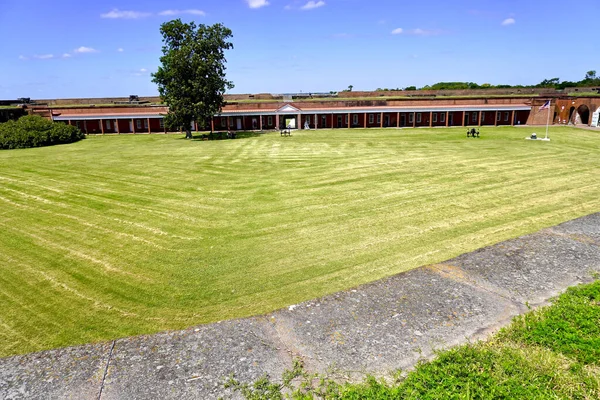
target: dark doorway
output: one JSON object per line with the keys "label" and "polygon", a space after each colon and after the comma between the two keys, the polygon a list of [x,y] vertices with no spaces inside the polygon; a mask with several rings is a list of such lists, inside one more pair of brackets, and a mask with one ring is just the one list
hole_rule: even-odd
{"label": "dark doorway", "polygon": [[588,125],[589,123],[589,116],[590,114],[589,109],[586,105],[582,105],[578,107],[577,111],[580,117],[582,125],[583,124]]}

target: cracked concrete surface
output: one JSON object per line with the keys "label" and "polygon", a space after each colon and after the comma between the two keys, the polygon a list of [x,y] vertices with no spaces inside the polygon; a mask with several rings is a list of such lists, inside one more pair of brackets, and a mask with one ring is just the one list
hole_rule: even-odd
{"label": "cracked concrete surface", "polygon": [[522,237],[465,254],[443,263],[423,267],[350,290],[337,293],[263,316],[241,319],[194,327],[187,330],[121,339],[112,342],[67,348],[0,359],[0,399],[145,399],[149,398],[182,399],[233,397],[221,384],[231,374],[244,381],[255,380],[265,373],[278,378],[284,369],[289,368],[294,357],[301,357],[310,371],[334,371],[342,379],[361,379],[366,372],[383,376],[399,368],[410,368],[421,358],[431,357],[434,350],[482,338],[527,310],[527,305],[540,305],[572,285],[591,281],[594,274],[600,272],[600,212]]}

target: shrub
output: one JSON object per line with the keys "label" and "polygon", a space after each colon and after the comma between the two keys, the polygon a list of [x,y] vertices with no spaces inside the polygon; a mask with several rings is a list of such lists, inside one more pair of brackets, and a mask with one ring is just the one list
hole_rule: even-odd
{"label": "shrub", "polygon": [[85,136],[77,127],[51,121],[38,116],[24,116],[16,121],[9,121],[5,123],[0,123],[0,149],[9,149],[39,147],[60,144],[72,143],[85,138]]}

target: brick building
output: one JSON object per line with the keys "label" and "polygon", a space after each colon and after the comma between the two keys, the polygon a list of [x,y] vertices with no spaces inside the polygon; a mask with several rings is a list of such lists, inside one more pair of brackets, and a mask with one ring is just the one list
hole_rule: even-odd
{"label": "brick building", "polygon": [[[458,94],[439,92],[346,92],[338,94],[254,95],[225,95],[227,105],[210,121],[198,121],[193,123],[192,130],[259,130],[278,129],[289,126],[293,128],[327,129],[348,128],[400,128],[515,125],[545,125],[548,118],[548,111],[539,109],[547,100],[551,100],[550,114],[552,123],[591,125],[594,120],[597,125],[600,111],[600,97],[568,96],[560,92],[543,89],[538,93],[514,93],[494,94],[488,91],[476,90]],[[88,99],[38,100],[28,112],[77,126],[87,133],[150,133],[167,132],[162,117],[169,112],[167,106],[159,104],[159,98],[141,98],[133,103],[124,99]]]}

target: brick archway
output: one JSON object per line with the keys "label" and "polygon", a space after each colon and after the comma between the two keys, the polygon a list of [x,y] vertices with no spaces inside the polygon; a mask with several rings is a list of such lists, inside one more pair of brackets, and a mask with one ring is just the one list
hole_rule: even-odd
{"label": "brick archway", "polygon": [[596,98],[586,97],[575,98],[571,97],[564,97],[556,100],[556,105],[558,112],[558,122],[564,124],[582,124],[589,125],[592,121],[592,114],[600,107],[600,99]]}
{"label": "brick archway", "polygon": [[577,109],[577,113],[580,120],[582,124],[589,125],[590,121],[590,111],[588,106],[584,104],[581,104]]}

